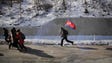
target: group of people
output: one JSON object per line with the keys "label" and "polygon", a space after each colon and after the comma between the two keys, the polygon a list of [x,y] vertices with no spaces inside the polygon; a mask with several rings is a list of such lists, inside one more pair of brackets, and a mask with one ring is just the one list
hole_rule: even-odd
{"label": "group of people", "polygon": [[[5,40],[9,45],[9,49],[12,47],[16,47],[19,51],[20,49],[24,50],[22,49],[26,50],[28,49],[24,46],[24,42],[25,36],[20,30],[21,29],[16,30],[16,28],[12,28],[10,33],[6,28],[3,28],[4,32]],[[63,41],[65,40],[73,45],[73,41],[68,40],[67,35],[68,37],[68,33],[69,34],[67,30],[62,27],[61,28],[61,32],[60,33],[62,38],[61,41],[61,46],[63,46]]]}
{"label": "group of people", "polygon": [[19,50],[25,50],[26,52],[27,49],[24,45],[25,36],[21,31],[19,28],[17,31],[15,27],[10,30],[12,31],[7,30],[9,29],[3,28],[4,32],[5,40],[9,45],[9,49],[11,49],[11,47],[15,47]]}

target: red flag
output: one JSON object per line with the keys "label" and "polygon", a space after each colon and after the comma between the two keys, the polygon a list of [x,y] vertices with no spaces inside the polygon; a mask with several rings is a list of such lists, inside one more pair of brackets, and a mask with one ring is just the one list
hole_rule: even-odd
{"label": "red flag", "polygon": [[65,24],[65,26],[68,26],[73,29],[76,29],[76,25],[74,23],[69,20],[67,20]]}

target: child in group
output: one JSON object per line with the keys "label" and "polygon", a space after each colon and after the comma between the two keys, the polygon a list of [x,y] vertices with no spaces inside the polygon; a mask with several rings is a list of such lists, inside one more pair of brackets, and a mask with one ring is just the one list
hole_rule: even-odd
{"label": "child in group", "polygon": [[27,49],[24,45],[25,35],[19,30],[21,29],[17,30],[16,35],[16,37],[18,40],[19,45],[22,50],[27,50]]}

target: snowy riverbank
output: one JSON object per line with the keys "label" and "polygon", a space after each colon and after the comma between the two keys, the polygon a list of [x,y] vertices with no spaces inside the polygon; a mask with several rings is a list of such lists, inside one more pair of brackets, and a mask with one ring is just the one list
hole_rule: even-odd
{"label": "snowy riverbank", "polygon": [[[104,36],[69,36],[68,39],[74,41],[74,44],[78,44],[87,45],[112,45],[112,39],[111,41],[112,35],[111,37],[107,36],[106,37]],[[27,36],[25,40],[26,43],[33,44],[49,44],[53,45],[54,44],[55,45],[59,45],[61,40],[61,37],[57,36]],[[67,43],[65,40],[64,44],[68,44],[70,43]],[[2,39],[0,39],[2,41],[4,41],[3,37]],[[110,38],[110,39],[109,40],[109,38]]]}

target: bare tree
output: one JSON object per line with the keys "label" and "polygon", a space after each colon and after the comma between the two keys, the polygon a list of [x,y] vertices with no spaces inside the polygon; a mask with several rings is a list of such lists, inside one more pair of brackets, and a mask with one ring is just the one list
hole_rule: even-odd
{"label": "bare tree", "polygon": [[2,15],[2,5],[1,7],[2,3],[2,0],[0,0],[0,15]]}
{"label": "bare tree", "polygon": [[66,4],[65,0],[63,0],[62,4],[64,12],[66,10],[67,10]]}
{"label": "bare tree", "polygon": [[17,0],[19,4],[19,11],[20,9],[19,14],[19,18],[22,18],[22,12],[23,14],[22,7],[22,1],[24,0]]}
{"label": "bare tree", "polygon": [[14,1],[10,0],[10,4],[11,8],[13,4],[13,2]]}
{"label": "bare tree", "polygon": [[39,14],[39,10],[42,9],[38,6],[40,5],[40,0],[34,0],[34,4],[36,16]]}
{"label": "bare tree", "polygon": [[[110,15],[110,13],[112,10],[112,0],[93,0],[92,3],[91,7],[92,6],[94,8],[99,9],[104,12],[108,14],[106,15]],[[103,16],[104,16],[103,12],[102,15]]]}
{"label": "bare tree", "polygon": [[46,11],[47,13],[48,9],[49,9],[53,7],[52,5],[47,3],[47,0],[34,0],[34,4],[36,15],[36,16],[39,15],[39,11]]}
{"label": "bare tree", "polygon": [[87,10],[88,5],[87,7],[88,4],[86,0],[85,0],[84,5],[85,3],[85,9],[84,13],[89,13],[88,8]]}
{"label": "bare tree", "polygon": [[20,10],[20,19],[22,16],[22,5],[21,7],[22,3],[21,5],[21,0],[20,0],[19,4],[20,2],[20,8],[19,6]]}

